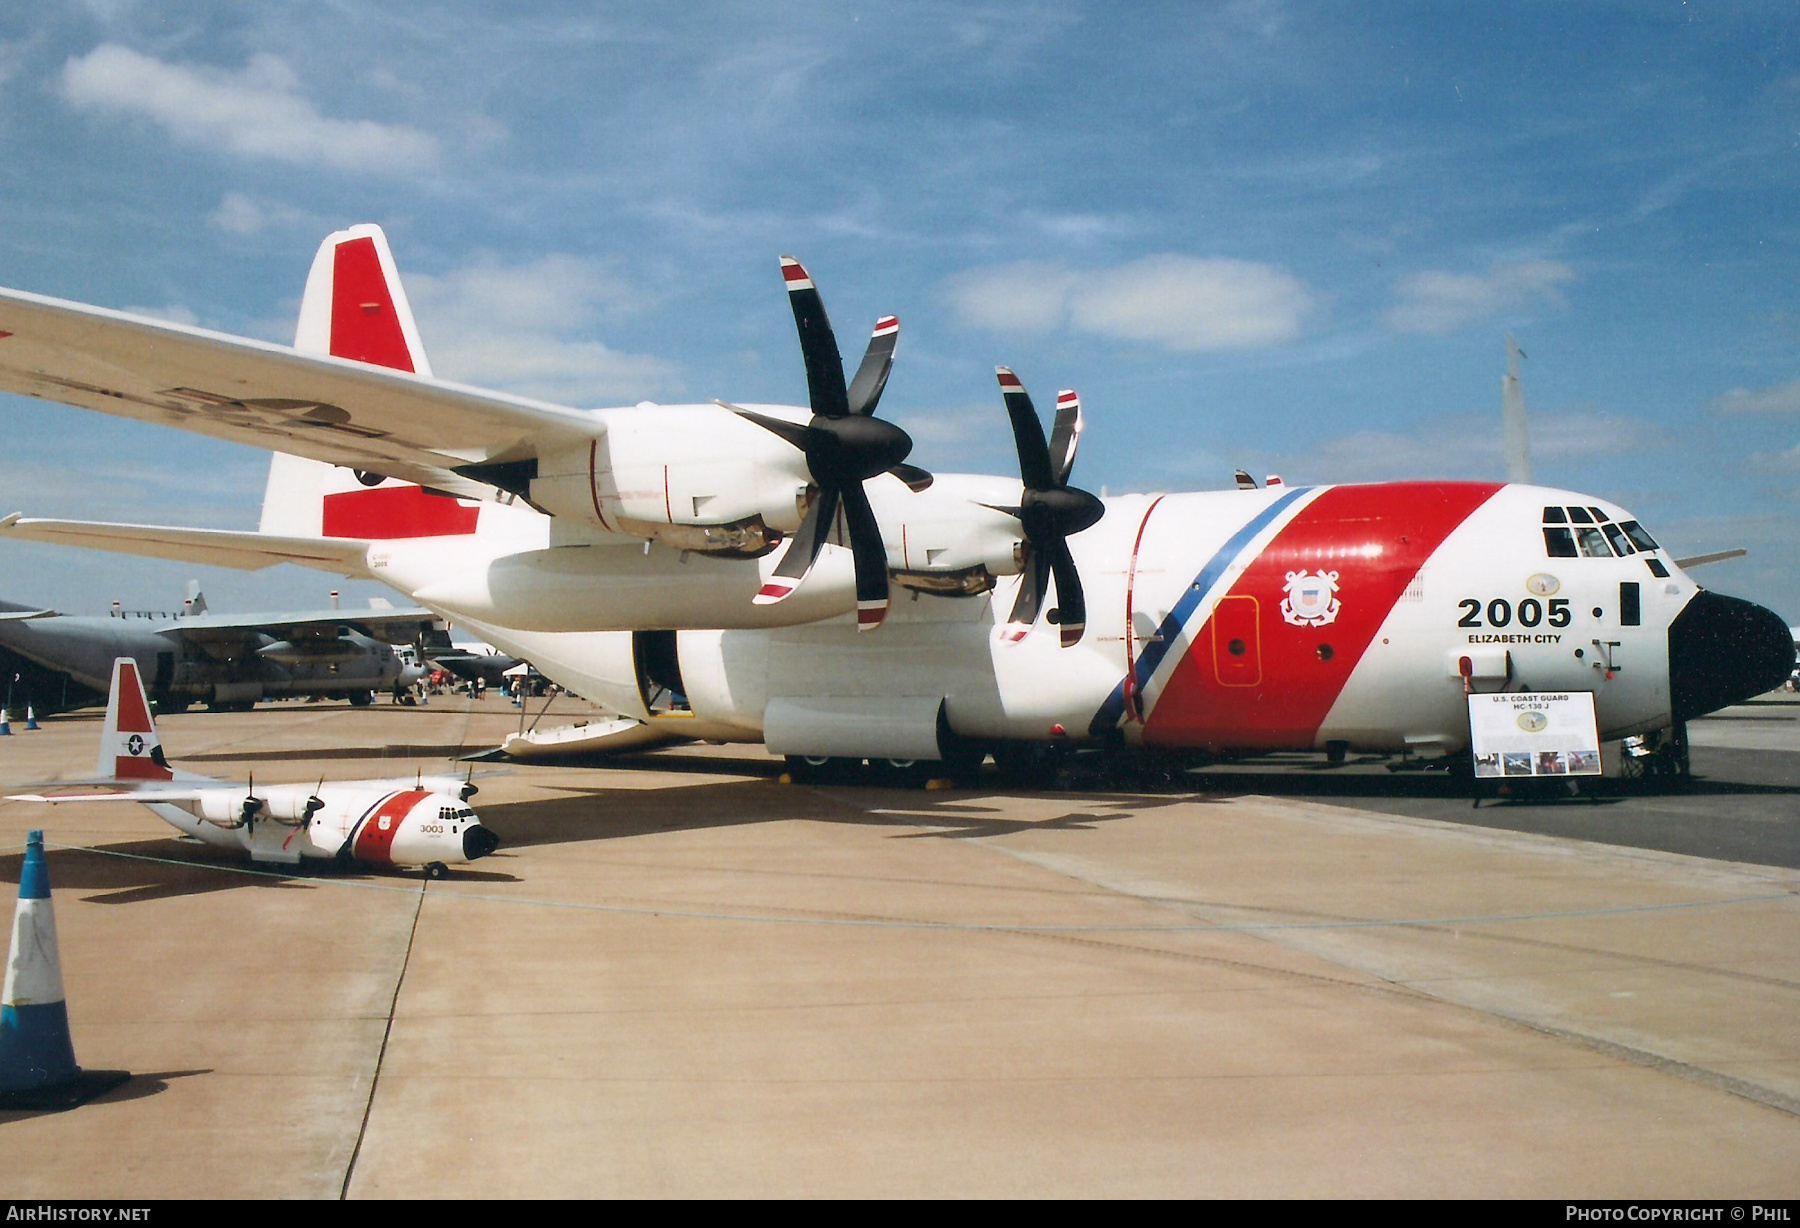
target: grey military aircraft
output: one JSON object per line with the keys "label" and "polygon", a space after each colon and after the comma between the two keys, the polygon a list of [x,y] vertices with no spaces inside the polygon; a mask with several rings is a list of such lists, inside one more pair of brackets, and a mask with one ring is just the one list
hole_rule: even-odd
{"label": "grey military aircraft", "polygon": [[403,660],[392,645],[416,642],[434,630],[434,617],[427,609],[379,607],[238,615],[211,613],[195,586],[180,612],[115,611],[107,617],[78,617],[10,602],[0,602],[0,681],[12,692],[8,704],[21,710],[30,702],[39,714],[104,702],[115,658],[135,658],[152,698],[162,712],[180,711],[199,702],[218,710],[242,710],[265,698],[329,698],[367,706],[379,691],[403,692],[419,680],[423,671]]}

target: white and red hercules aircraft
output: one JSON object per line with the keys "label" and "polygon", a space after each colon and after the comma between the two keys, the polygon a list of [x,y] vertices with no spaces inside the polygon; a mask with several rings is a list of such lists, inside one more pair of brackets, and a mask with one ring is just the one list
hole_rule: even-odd
{"label": "white and red hercules aircraft", "polygon": [[0,388],[275,450],[259,533],[7,517],[0,534],[244,568],[291,562],[386,583],[623,717],[619,745],[685,738],[761,742],[801,766],[833,758],[908,761],[1018,752],[1055,742],[1239,751],[1283,749],[1451,754],[1469,744],[1468,691],[1592,691],[1603,737],[1661,730],[1780,684],[1795,660],[1788,628],[1772,611],[1700,589],[1628,511],[1595,496],[1525,485],[1437,481],[1257,488],[1100,499],[1067,484],[1082,425],[1078,398],[1063,392],[1048,441],[1022,383],[1004,368],[998,374],[1020,457],[1021,478],[928,473],[904,464],[911,440],[874,412],[891,366],[899,322],[884,317],[849,383],[816,288],[797,261],[781,261],[805,361],[811,408],[715,402],[580,410],[488,392],[433,378],[383,232],[368,224],[330,235],[311,267],[293,349],[13,291],[0,291]]}
{"label": "white and red hercules aircraft", "polygon": [[56,792],[13,795],[9,799],[57,804],[111,801],[137,801],[183,833],[210,845],[243,852],[259,863],[296,864],[303,860],[333,860],[386,868],[423,868],[429,877],[445,877],[449,864],[467,863],[493,852],[500,841],[466,804],[475,787],[455,778],[419,777],[406,780],[362,780],[312,786],[236,784],[180,770],[168,763],[155,728],[136,661],[128,657],[115,660],[96,778],[58,784]]}

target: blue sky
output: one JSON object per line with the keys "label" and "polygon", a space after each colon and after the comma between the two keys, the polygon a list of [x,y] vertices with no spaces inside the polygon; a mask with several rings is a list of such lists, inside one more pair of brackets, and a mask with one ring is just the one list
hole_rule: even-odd
{"label": "blue sky", "polygon": [[[903,318],[899,360],[882,411],[912,431],[925,466],[1011,472],[1015,462],[991,367],[1011,364],[1040,397],[1078,387],[1090,419],[1075,479],[1094,490],[1219,488],[1237,466],[1302,482],[1502,475],[1498,406],[1506,331],[1520,339],[1538,478],[1623,502],[1681,554],[1743,544],[1752,556],[1701,573],[1708,585],[1762,601],[1800,623],[1796,478],[1800,476],[1800,23],[1795,5],[1566,4],[857,4],[503,5],[187,4],[93,0],[8,6],[0,15],[0,284],[288,342],[312,250],[327,231],[364,220],[387,228],[435,367],[449,377],[583,405],[706,399],[801,401],[805,387],[775,256],[798,254],[818,278],[846,348],[881,312]],[[0,396],[0,504],[33,514],[253,527],[265,455],[71,409]],[[312,602],[334,582],[298,569],[237,573],[16,545],[0,546],[0,596],[92,612],[113,598],[162,607],[198,574],[216,607]]]}

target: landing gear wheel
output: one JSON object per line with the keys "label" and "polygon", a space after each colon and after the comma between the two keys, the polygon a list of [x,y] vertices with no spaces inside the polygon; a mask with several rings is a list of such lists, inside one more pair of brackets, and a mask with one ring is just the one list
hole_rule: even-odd
{"label": "landing gear wheel", "polygon": [[788,774],[793,782],[799,784],[817,784],[834,783],[844,775],[843,768],[848,761],[822,756],[788,755],[786,761]]}
{"label": "landing gear wheel", "polygon": [[449,875],[448,866],[441,862],[428,863],[424,868],[427,879],[446,879]]}
{"label": "landing gear wheel", "polygon": [[906,759],[880,759],[871,761],[877,784],[892,788],[909,789],[922,788],[938,766],[937,762]]}
{"label": "landing gear wheel", "polygon": [[363,690],[365,691],[351,692],[348,696],[348,701],[352,707],[366,707],[372,705],[374,698],[373,691]]}

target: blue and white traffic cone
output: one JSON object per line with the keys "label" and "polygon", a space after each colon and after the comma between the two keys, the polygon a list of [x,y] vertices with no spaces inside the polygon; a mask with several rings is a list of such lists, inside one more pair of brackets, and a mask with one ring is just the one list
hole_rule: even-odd
{"label": "blue and white traffic cone", "polygon": [[28,703],[27,710],[27,716],[25,728],[28,730],[38,730],[40,727],[35,717],[34,707]]}
{"label": "blue and white traffic cone", "polygon": [[3,992],[0,996],[0,1111],[62,1109],[74,1107],[119,1085],[131,1077],[126,1071],[83,1071],[75,1061],[66,1008],[42,831],[31,831],[28,837]]}

